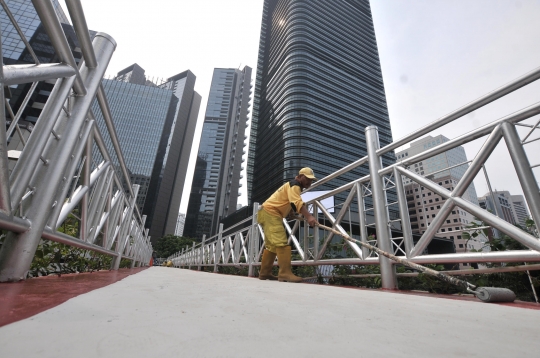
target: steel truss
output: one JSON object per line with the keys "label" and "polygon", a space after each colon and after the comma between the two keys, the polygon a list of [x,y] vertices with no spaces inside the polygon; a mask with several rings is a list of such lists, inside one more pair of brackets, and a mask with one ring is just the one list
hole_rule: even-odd
{"label": "steel truss", "polygon": [[[380,147],[377,127],[371,126],[365,129],[368,155],[316,182],[310,191],[360,166],[368,166],[369,174],[310,201],[316,217],[329,223],[331,227],[343,233],[352,232],[350,225],[354,221],[360,228],[360,234],[356,238],[364,242],[369,242],[367,227],[376,228],[376,242],[369,243],[398,256],[404,256],[416,263],[424,264],[477,263],[540,262],[540,242],[536,235],[526,232],[461,197],[480,171],[500,141],[504,139],[533,219],[536,224],[540,223],[540,198],[539,187],[533,171],[539,164],[531,165],[525,151],[524,146],[540,138],[529,139],[540,124],[540,119],[534,125],[521,123],[540,113],[540,102],[464,134],[419,154],[402,159],[387,167],[382,166],[382,155],[405,145],[540,78],[540,67],[406,136],[384,147]],[[215,236],[170,257],[176,267],[213,266],[216,272],[218,266],[249,266],[249,275],[253,276],[253,267],[260,265],[264,235],[257,223],[257,203],[249,227],[225,236],[222,230]],[[467,212],[526,246],[529,250],[489,252],[470,252],[447,254],[423,255],[424,251],[440,229],[451,212],[456,207]],[[355,257],[322,259],[334,235],[330,232],[309,228],[306,222],[295,221],[291,226],[285,219],[284,224],[289,234],[289,242],[301,258],[293,265],[358,265],[379,264],[381,269],[382,288],[397,289],[395,266],[390,260],[348,241],[345,244]],[[450,190],[408,169],[413,164],[481,138],[486,138],[481,149],[469,165],[461,180]],[[403,176],[423,186],[442,198],[442,207],[418,241],[414,244]],[[346,198],[335,217],[321,203],[322,199],[345,193]],[[399,224],[403,233],[402,237],[392,238],[390,228]],[[398,201],[389,203],[386,193],[390,188],[397,193]],[[515,126],[523,126],[530,129],[522,140]],[[389,214],[390,206],[400,213],[400,219],[391,220]],[[368,223],[366,213],[372,211],[374,215],[374,223]],[[353,206],[359,208],[359,213],[351,212]],[[485,272],[496,272],[496,267]]]}
{"label": "steel truss", "polygon": [[[0,0],[2,6],[35,62],[35,65],[21,65],[3,66],[0,73],[0,100],[6,104],[0,108],[0,228],[8,231],[0,252],[0,281],[16,281],[25,279],[40,240],[45,239],[113,256],[112,269],[118,269],[122,258],[132,259],[132,266],[149,264],[152,253],[148,230],[144,229],[145,216],[141,217],[135,204],[139,185],[131,185],[101,83],[109,62],[116,47],[115,40],[105,33],[98,33],[91,41],[80,0],[65,0],[79,41],[84,61],[77,65],[50,0],[33,0],[32,2],[61,62],[54,64],[41,64],[5,2]],[[7,141],[14,132],[20,133],[18,122],[39,81],[56,80],[55,85],[28,140],[21,137],[24,147],[13,170],[9,174]],[[97,95],[123,175],[120,179],[115,171],[90,107]],[[14,114],[4,94],[4,86],[33,83],[19,111]],[[73,237],[57,231],[70,214],[78,219],[78,237]],[[103,160],[91,157],[93,146],[98,147]],[[12,123],[6,131],[6,108]],[[125,191],[122,181],[128,184]]]}

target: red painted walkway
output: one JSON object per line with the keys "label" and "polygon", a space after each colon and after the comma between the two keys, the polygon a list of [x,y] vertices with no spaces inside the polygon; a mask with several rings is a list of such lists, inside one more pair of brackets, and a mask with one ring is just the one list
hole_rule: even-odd
{"label": "red painted walkway", "polygon": [[135,274],[147,268],[147,267],[130,269],[121,269],[117,271],[101,271],[90,273],[70,274],[59,276],[53,275],[30,279],[16,283],[0,283],[0,327],[32,316],[56,306],[74,297],[111,284],[121,280],[130,275]]}

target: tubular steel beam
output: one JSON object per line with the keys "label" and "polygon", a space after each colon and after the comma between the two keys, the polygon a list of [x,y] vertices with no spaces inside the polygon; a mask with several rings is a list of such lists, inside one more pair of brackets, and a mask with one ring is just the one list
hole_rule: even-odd
{"label": "tubular steel beam", "polygon": [[92,42],[90,38],[89,32],[84,13],[80,0],[66,0],[66,4],[78,39],[79,41],[81,50],[87,67],[92,68],[97,68],[97,60],[92,46]]}
{"label": "tubular steel beam", "polygon": [[[386,252],[392,252],[391,235],[389,224],[389,217],[386,193],[384,190],[383,178],[379,175],[379,171],[382,167],[382,159],[377,153],[380,146],[377,126],[370,126],[365,129],[366,142],[369,160],[369,167],[371,178],[372,197],[373,201],[375,222],[376,228],[378,248]],[[379,258],[381,274],[381,285],[383,289],[397,289],[397,279],[394,265],[390,259],[380,255]]]}
{"label": "tubular steel beam", "polygon": [[31,86],[19,108],[16,115],[13,114],[11,107],[8,101],[6,99],[6,107],[10,113],[10,117],[12,118],[12,122],[9,127],[6,133],[6,138],[10,138],[13,132],[18,127],[18,123],[23,112],[25,110],[28,103],[33,95],[36,88],[39,82],[34,82]]}
{"label": "tubular steel beam", "polygon": [[43,109],[23,151],[10,176],[11,192],[11,207],[16,208],[27,189],[28,185],[40,159],[40,157],[51,135],[53,128],[62,109],[63,105],[71,90],[75,77],[73,76],[69,78],[58,79]]}
{"label": "tubular steel beam", "polygon": [[[57,54],[62,62],[70,66],[74,69],[77,69],[77,65],[59,20],[57,16],[51,0],[32,0],[35,9],[46,31]],[[76,70],[76,79],[74,85],[74,90],[79,96],[83,96],[87,94],[87,89],[86,89],[80,73]]]}
{"label": "tubular steel beam", "polygon": [[[360,240],[365,243],[367,243],[368,239],[367,223],[366,216],[364,195],[363,188],[363,184],[357,182],[356,187],[356,192],[358,208],[359,219],[360,231],[361,235],[360,236]],[[362,254],[359,258],[367,258],[369,255],[369,250],[365,247],[361,247]],[[318,227],[317,230],[318,232]]]}
{"label": "tubular steel beam", "polygon": [[77,239],[68,235],[58,232],[55,229],[54,231],[47,227],[43,231],[42,235],[44,239],[54,241],[59,243],[92,251],[116,257],[117,253],[111,250],[108,250],[100,246],[88,243]]}
{"label": "tubular steel beam", "polygon": [[396,189],[398,197],[400,215],[401,219],[401,225],[405,247],[406,256],[409,257],[414,246],[413,238],[410,220],[407,200],[402,180],[402,177],[396,167],[394,167],[394,174]]}
{"label": "tubular steel beam", "polygon": [[[9,183],[9,165],[7,140],[5,128],[6,128],[6,122],[4,90],[4,75],[2,66],[0,66],[0,213],[10,217],[12,216],[11,203],[11,199]],[[0,58],[2,55],[2,51],[0,47]]]}
{"label": "tubular steel beam", "polygon": [[526,153],[521,142],[519,135],[515,127],[509,123],[503,123],[502,128],[506,144],[513,162],[519,180],[529,207],[531,211],[532,217],[537,225],[540,225],[540,190]]}
{"label": "tubular steel beam", "polygon": [[491,225],[529,248],[540,251],[540,241],[512,224],[461,198],[455,197],[451,197],[447,190],[432,182],[420,176],[405,169],[398,167],[398,169],[401,173],[414,181],[422,184],[426,187],[444,198],[453,200],[454,204],[459,207]]}
{"label": "tubular steel beam", "polygon": [[[67,166],[64,169],[64,174],[61,185],[58,187],[56,196],[53,202],[53,206],[49,214],[48,222],[48,226],[53,227],[56,225],[58,217],[60,214],[62,208],[61,204],[67,196],[71,185],[73,184],[71,178],[73,178],[78,165],[78,158],[80,158],[86,146],[87,140],[89,136],[93,131],[94,121],[84,121],[83,125],[79,133],[77,142],[71,154],[70,158],[67,158],[68,162]],[[51,158],[51,162],[55,159]]]}
{"label": "tubular steel beam", "polygon": [[120,265],[121,260],[123,255],[127,239],[127,234],[130,230],[132,222],[131,218],[132,218],[133,209],[135,205],[138,193],[140,186],[134,183],[132,191],[134,193],[124,215],[117,240],[117,246],[116,250],[118,254],[118,256],[114,258],[111,266],[113,270],[118,270]]}
{"label": "tubular steel beam", "polygon": [[129,190],[131,195],[133,196],[133,192],[131,186],[130,178],[120,145],[112,117],[109,105],[102,85],[100,83],[97,93],[97,97],[98,103],[100,107],[108,130],[110,135],[111,141],[118,158],[121,169],[126,181]]}
{"label": "tubular steel beam", "polygon": [[408,135],[385,146],[377,151],[377,155],[382,155],[398,148],[426,134],[459,118],[496,100],[506,95],[539,79],[540,77],[540,67],[528,73],[489,93],[450,113]]}
{"label": "tubular steel beam", "polygon": [[88,191],[89,189],[101,175],[105,173],[106,169],[110,164],[110,162],[103,163],[91,173],[90,177],[90,181],[88,186],[79,186],[74,192],[72,196],[68,201],[63,204],[62,208],[55,227],[58,228],[63,222],[67,217],[70,212],[78,205],[82,198]]}
{"label": "tubular steel beam", "polygon": [[413,164],[430,158],[438,154],[444,153],[449,150],[490,134],[497,126],[505,122],[516,123],[527,119],[533,116],[540,114],[540,102],[487,124],[463,135],[457,137],[449,141],[413,156],[407,158],[389,166],[383,169],[379,173],[380,175],[389,174],[392,172],[394,166],[409,166]]}
{"label": "tubular steel beam", "polygon": [[497,126],[490,135],[474,159],[471,164],[450,194],[451,199],[444,203],[439,212],[429,225],[419,241],[411,252],[411,257],[417,256],[424,250],[443,224],[455,205],[455,198],[460,198],[466,191],[490,155],[497,146],[502,136],[501,131],[501,127]]}
{"label": "tubular steel beam", "polygon": [[84,124],[85,119],[93,100],[93,96],[100,84],[109,61],[116,46],[115,41],[106,34],[98,33],[93,41],[100,64],[96,69],[89,69],[85,66],[81,66],[81,78],[85,78],[90,95],[77,97],[73,105],[70,118],[67,122],[63,137],[59,141],[57,148],[50,160],[50,164],[44,168],[40,177],[40,187],[36,191],[26,214],[32,225],[28,231],[19,235],[9,233],[0,251],[0,282],[21,280],[25,279],[36,249],[49,216],[49,210],[53,205],[57,193],[60,187],[65,180],[64,174],[72,159],[71,156],[79,140],[79,134]]}
{"label": "tubular steel beam", "polygon": [[76,74],[77,70],[70,66],[65,64],[42,64],[38,65],[8,65],[4,66],[4,85],[10,85],[21,84],[31,82],[37,82],[46,80],[70,77]]}
{"label": "tubular steel beam", "polygon": [[22,233],[28,230],[31,224],[27,219],[23,219],[18,217],[9,216],[5,214],[0,212],[0,227],[7,230],[18,233]]}
{"label": "tubular steel beam", "polygon": [[366,156],[352,163],[321,179],[314,183],[313,184],[310,188],[306,190],[306,192],[311,190],[328,182],[331,180],[336,178],[368,162],[368,157]]}

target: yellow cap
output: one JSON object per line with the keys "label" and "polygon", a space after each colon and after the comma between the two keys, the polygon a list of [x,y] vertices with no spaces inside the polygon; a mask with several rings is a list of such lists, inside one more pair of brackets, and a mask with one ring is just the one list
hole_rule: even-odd
{"label": "yellow cap", "polygon": [[310,179],[314,180],[318,180],[317,179],[314,175],[314,173],[312,169],[308,167],[304,167],[306,168],[302,168],[299,172],[299,175],[303,175]]}

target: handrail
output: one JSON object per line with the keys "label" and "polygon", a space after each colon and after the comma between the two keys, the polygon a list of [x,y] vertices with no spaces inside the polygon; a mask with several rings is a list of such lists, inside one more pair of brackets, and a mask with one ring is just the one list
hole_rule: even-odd
{"label": "handrail", "polygon": [[[540,262],[540,245],[537,238],[538,232],[524,231],[461,197],[476,175],[482,168],[501,138],[505,139],[533,219],[540,224],[540,189],[532,171],[528,158],[522,147],[524,144],[514,126],[540,113],[540,102],[505,116],[420,153],[398,161],[385,167],[379,166],[381,156],[455,120],[540,78],[540,67],[515,80],[404,137],[382,148],[378,147],[378,130],[374,126],[366,128],[367,155],[314,183],[309,190],[331,182],[335,178],[365,164],[369,169],[369,174],[310,199],[306,204],[313,204],[318,219],[330,222],[335,230],[345,232],[354,226],[360,232],[355,235],[363,242],[375,242],[379,248],[398,256],[405,255],[409,260],[418,263],[458,264],[496,262]],[[235,237],[238,232],[226,234],[222,228],[216,235],[200,244],[171,256],[174,266],[182,268],[197,266],[199,270],[205,267],[214,267],[214,273],[221,266],[251,267],[260,265],[259,259],[264,242],[262,229],[256,222],[256,217],[251,216],[232,227],[252,221],[252,225],[240,230],[246,233],[246,238],[240,243]],[[428,254],[422,253],[440,232],[441,227],[455,206],[486,222],[480,228],[502,232],[524,245],[529,249],[497,252],[460,252],[440,254]],[[387,265],[383,257],[373,257],[373,253],[348,244],[354,257],[337,258],[329,256],[329,244],[333,234],[320,229],[309,228],[305,222],[296,222],[293,228],[285,221],[286,230],[289,234],[289,241],[301,259],[292,262],[298,266],[346,265]],[[424,231],[413,234],[405,186],[402,181],[404,176],[422,186],[439,198],[440,215],[431,219]],[[481,138],[487,138],[478,155],[473,159],[423,176],[408,169],[412,165]],[[457,166],[466,166],[465,174],[450,188],[445,188],[429,179],[432,175]],[[339,213],[334,217],[320,202],[325,199],[339,194],[347,196],[347,200],[339,205]],[[383,288],[395,288],[395,274],[389,266],[385,266],[380,269]],[[478,227],[464,227],[464,223],[456,223],[452,233],[474,232]],[[401,225],[403,233],[397,238],[391,238],[389,227],[396,224]],[[394,207],[399,213],[399,219],[389,218],[388,207]],[[398,200],[389,201],[386,195],[387,190],[397,193]],[[368,237],[368,229],[377,231],[376,241]],[[226,257],[223,252],[240,252],[240,257]],[[248,253],[244,262],[238,245]],[[525,125],[534,130],[536,125]],[[474,245],[484,245],[483,241]]]}
{"label": "handrail", "polygon": [[[50,0],[32,0],[34,6],[62,64],[41,64],[36,60],[34,65],[11,65],[2,67],[2,85],[33,83],[32,90],[36,87],[38,81],[58,79],[29,138],[22,140],[23,148],[10,176],[6,158],[0,156],[0,166],[2,181],[0,185],[0,229],[9,230],[0,251],[0,282],[24,279],[29,268],[39,242],[42,238],[112,256],[113,260],[112,269],[118,269],[122,258],[131,259],[132,266],[149,264],[153,250],[144,223],[146,216],[141,217],[135,204],[139,186],[130,184],[130,178],[125,167],[122,173],[124,181],[128,183],[128,193],[123,189],[122,181],[111,167],[112,162],[90,107],[97,95],[101,102],[107,103],[100,83],[117,43],[108,34],[98,33],[91,42],[81,5],[79,0],[67,0],[75,30],[80,41],[84,59],[78,68],[75,62],[65,35]],[[79,231],[76,237],[56,231],[70,213],[78,219]],[[105,159],[91,174],[91,152],[95,144]],[[111,122],[108,131],[113,141],[118,141],[110,114],[103,116]],[[0,153],[6,153],[7,140],[5,133],[0,137]],[[1,4],[19,32],[20,28],[4,2],[0,0]],[[13,114],[9,103],[0,90],[0,102],[5,103],[9,113]],[[126,167],[119,146],[115,146],[121,166]],[[15,130],[20,133],[19,123],[15,120],[10,127],[10,134]],[[23,38],[30,54],[35,54],[27,40]],[[79,206],[80,212],[74,213]]]}

